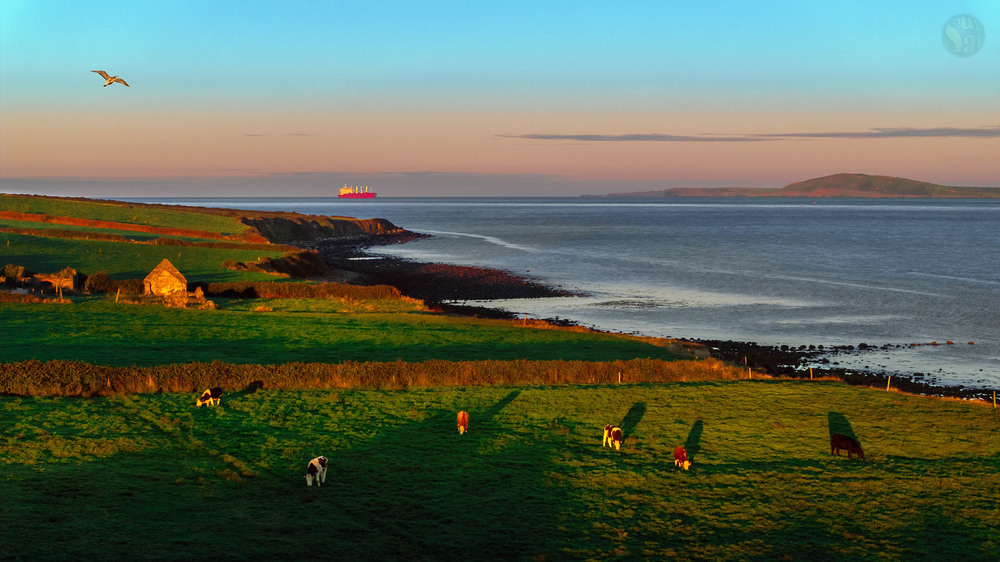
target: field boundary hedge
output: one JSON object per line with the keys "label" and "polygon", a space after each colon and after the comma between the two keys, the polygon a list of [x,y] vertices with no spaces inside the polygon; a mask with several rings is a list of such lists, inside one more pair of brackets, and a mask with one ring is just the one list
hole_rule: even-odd
{"label": "field boundary hedge", "polygon": [[653,359],[634,359],[604,362],[512,360],[403,362],[292,363],[271,365],[233,364],[216,361],[141,367],[118,367],[59,360],[44,362],[37,360],[0,364],[0,394],[32,396],[70,396],[83,397],[164,392],[199,392],[205,388],[220,387],[229,392],[254,388],[289,390],[322,389],[405,389],[411,387],[492,385],[505,386],[582,384],[623,383],[646,383],[733,380],[748,378],[746,370],[713,359],[668,361]]}
{"label": "field boundary hedge", "polygon": [[260,282],[188,283],[188,289],[192,291],[200,287],[207,297],[236,298],[348,298],[360,300],[398,300],[403,298],[401,293],[397,288],[387,285],[362,286],[331,282],[317,283],[304,283],[264,281]]}

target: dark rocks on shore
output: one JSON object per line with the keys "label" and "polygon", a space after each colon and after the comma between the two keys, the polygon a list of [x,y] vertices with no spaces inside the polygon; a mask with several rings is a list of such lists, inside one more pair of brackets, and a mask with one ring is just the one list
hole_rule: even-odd
{"label": "dark rocks on shore", "polygon": [[813,377],[834,377],[852,385],[884,388],[892,376],[891,387],[908,393],[985,400],[992,394],[985,389],[960,386],[940,386],[917,380],[925,377],[923,373],[899,373],[851,370],[824,366],[839,364],[829,359],[841,354],[870,352],[876,350],[903,349],[906,345],[887,344],[879,346],[861,343],[857,347],[849,345],[827,347],[811,345],[798,347],[761,345],[753,342],[714,340],[691,340],[709,347],[713,357],[731,363],[741,365],[772,375],[800,378],[809,378],[809,366],[813,365]]}
{"label": "dark rocks on shore", "polygon": [[403,243],[428,236],[408,231],[398,231],[387,234],[358,236],[347,239],[331,239],[292,242],[296,246],[316,250],[330,268],[358,285],[391,285],[407,296],[423,300],[431,307],[437,307],[444,311],[494,317],[510,317],[507,313],[484,308],[443,304],[442,301],[534,298],[573,295],[569,291],[548,286],[532,279],[496,269],[419,262],[365,252],[368,247]]}

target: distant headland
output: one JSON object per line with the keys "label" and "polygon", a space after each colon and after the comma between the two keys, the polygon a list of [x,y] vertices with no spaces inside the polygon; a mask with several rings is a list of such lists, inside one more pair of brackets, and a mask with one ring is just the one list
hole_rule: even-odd
{"label": "distant headland", "polygon": [[781,188],[722,187],[716,188],[674,188],[641,192],[615,193],[595,197],[637,197],[660,198],[687,197],[793,197],[818,198],[1000,198],[1000,188],[947,186],[897,177],[874,175],[841,173],[793,183]]}

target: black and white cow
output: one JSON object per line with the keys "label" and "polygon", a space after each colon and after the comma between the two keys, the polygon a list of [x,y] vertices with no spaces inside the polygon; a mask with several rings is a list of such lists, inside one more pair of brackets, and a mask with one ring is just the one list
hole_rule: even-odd
{"label": "black and white cow", "polygon": [[618,427],[612,424],[609,424],[604,427],[604,435],[602,443],[602,447],[605,446],[611,447],[613,445],[616,450],[620,450],[621,445],[623,441],[623,433],[620,427]]}
{"label": "black and white cow", "polygon": [[327,471],[328,459],[324,456],[319,456],[309,461],[305,477],[308,486],[312,486],[313,481],[315,480],[317,486],[321,486],[321,482],[325,482],[325,479]]}
{"label": "black and white cow", "polygon": [[196,401],[196,406],[200,407],[204,405],[213,406],[218,405],[221,401],[222,389],[217,387],[216,388],[206,389]]}

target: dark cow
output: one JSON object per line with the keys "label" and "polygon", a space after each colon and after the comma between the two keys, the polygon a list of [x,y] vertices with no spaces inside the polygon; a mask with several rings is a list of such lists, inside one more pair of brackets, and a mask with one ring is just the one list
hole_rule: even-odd
{"label": "dark cow", "polygon": [[848,457],[851,458],[852,454],[856,454],[861,460],[864,460],[864,453],[860,445],[857,440],[848,436],[840,434],[831,434],[831,454],[835,454],[839,457],[839,450],[846,450],[848,453]]}
{"label": "dark cow", "polygon": [[687,453],[683,446],[679,446],[675,448],[674,453],[675,466],[679,466],[685,470],[688,470],[691,465],[691,463],[688,459]]}
{"label": "dark cow", "polygon": [[468,431],[469,425],[469,415],[465,410],[458,412],[457,419],[457,426],[459,434],[463,434]]}
{"label": "dark cow", "polygon": [[317,486],[321,486],[321,482],[325,482],[328,461],[325,456],[319,456],[309,461],[305,478],[308,486],[312,486],[313,481],[315,480]]}
{"label": "dark cow", "polygon": [[620,447],[623,441],[623,433],[620,427],[618,427],[612,424],[609,424],[604,427],[604,435],[602,443],[602,447],[605,446],[611,447],[613,445],[616,450],[620,450]]}
{"label": "dark cow", "polygon": [[196,401],[196,406],[199,407],[203,405],[213,406],[218,405],[221,401],[222,389],[217,387],[216,388],[206,389]]}

